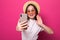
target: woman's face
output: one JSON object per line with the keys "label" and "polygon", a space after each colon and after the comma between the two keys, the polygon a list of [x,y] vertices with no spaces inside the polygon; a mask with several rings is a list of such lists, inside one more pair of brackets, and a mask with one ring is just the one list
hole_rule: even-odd
{"label": "woman's face", "polygon": [[27,10],[28,17],[31,19],[35,19],[34,18],[36,14],[36,12],[33,6],[31,5],[30,5]]}

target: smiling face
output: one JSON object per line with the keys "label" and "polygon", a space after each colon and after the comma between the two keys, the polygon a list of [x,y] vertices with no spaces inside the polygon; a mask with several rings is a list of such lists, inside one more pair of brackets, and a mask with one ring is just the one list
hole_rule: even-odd
{"label": "smiling face", "polygon": [[32,4],[29,4],[26,9],[25,13],[29,14],[28,15],[28,19],[33,19],[37,20],[36,15],[37,17],[38,12],[36,7]]}
{"label": "smiling face", "polygon": [[31,5],[30,5],[27,10],[28,17],[31,19],[35,19],[34,18],[36,14],[36,12],[33,6]]}

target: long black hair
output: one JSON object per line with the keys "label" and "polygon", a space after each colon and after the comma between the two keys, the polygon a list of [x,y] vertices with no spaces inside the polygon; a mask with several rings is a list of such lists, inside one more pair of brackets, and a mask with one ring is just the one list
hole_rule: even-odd
{"label": "long black hair", "polygon": [[[34,6],[36,5],[30,4],[26,7],[26,9],[25,13],[27,13],[27,10],[30,5],[33,6],[36,12],[36,14],[34,18],[36,20],[37,20],[36,16],[38,15],[38,11],[36,7]],[[29,16],[28,19],[29,21]]]}

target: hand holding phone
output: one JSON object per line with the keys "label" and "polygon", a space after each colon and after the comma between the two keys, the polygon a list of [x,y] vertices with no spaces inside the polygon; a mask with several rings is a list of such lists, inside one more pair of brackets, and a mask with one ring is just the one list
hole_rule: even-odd
{"label": "hand holding phone", "polygon": [[27,14],[21,14],[20,17],[19,24],[20,22],[20,27],[25,30],[26,28],[27,30],[28,24],[27,22],[28,22],[27,18]]}

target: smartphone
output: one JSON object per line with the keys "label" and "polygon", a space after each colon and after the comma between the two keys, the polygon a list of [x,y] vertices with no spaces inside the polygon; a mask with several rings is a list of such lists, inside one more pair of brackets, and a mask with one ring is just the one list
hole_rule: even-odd
{"label": "smartphone", "polygon": [[27,21],[27,14],[22,13],[20,16],[20,22]]}

